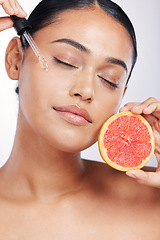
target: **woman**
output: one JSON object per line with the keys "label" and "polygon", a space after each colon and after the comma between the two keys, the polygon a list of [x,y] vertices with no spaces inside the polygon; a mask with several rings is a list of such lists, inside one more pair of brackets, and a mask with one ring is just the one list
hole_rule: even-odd
{"label": "woman", "polygon": [[[122,173],[112,169],[105,164],[84,160],[80,158],[80,151],[92,145],[97,139],[98,133],[105,120],[117,111],[127,87],[127,83],[136,60],[136,42],[133,28],[127,16],[112,1],[59,1],[43,0],[29,17],[32,28],[31,32],[42,54],[48,63],[49,71],[47,72],[42,68],[37,58],[22,37],[23,49],[20,39],[16,37],[10,42],[6,52],[6,69],[9,77],[14,80],[19,80],[19,109],[16,136],[11,154],[7,162],[0,170],[0,235],[1,239],[96,239],[159,239],[159,210],[160,180],[159,167],[156,173],[140,171],[133,171],[126,173],[137,180],[128,177]],[[129,110],[135,113],[143,114],[152,126],[156,140],[156,147],[155,152],[158,163],[160,159],[160,143],[159,139],[160,129],[159,124],[160,120],[160,103],[155,99],[151,98],[141,103],[129,103],[120,111]],[[15,14],[21,18],[26,15],[17,4],[19,11],[15,11],[16,1],[3,1],[3,7],[8,14]],[[12,26],[11,20],[2,18],[3,24],[1,30]],[[148,186],[142,185],[136,182],[141,182]],[[53,14],[55,8],[57,12]]]}

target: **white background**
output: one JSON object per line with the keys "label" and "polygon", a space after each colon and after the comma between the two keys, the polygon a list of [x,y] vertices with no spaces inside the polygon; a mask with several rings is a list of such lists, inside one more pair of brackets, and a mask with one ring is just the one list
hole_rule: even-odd
{"label": "white background", "polygon": [[[160,84],[159,73],[159,69],[160,65],[159,61],[160,55],[160,13],[159,15],[160,7],[160,0],[115,0],[115,2],[121,6],[129,16],[135,28],[138,42],[138,61],[135,68],[129,83],[128,89],[122,103],[123,106],[126,102],[137,101],[143,101],[151,96],[160,100],[159,93]],[[17,114],[18,98],[15,92],[16,82],[9,79],[5,71],[4,60],[5,50],[11,38],[15,36],[14,28],[0,33],[0,166],[2,166],[7,160],[11,150],[15,133]],[[98,151],[97,143],[90,148],[82,152],[82,157],[95,160],[102,161]],[[40,0],[19,0],[19,2],[28,14],[29,14],[39,1]],[[148,165],[152,166],[156,166],[156,161],[154,156]],[[1,7],[0,12],[0,17],[5,15]]]}

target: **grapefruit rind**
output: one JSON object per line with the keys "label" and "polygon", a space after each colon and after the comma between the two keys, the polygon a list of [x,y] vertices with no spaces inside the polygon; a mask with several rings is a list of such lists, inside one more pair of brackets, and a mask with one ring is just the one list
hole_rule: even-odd
{"label": "grapefruit rind", "polygon": [[[116,170],[124,171],[135,170],[139,169],[143,167],[149,162],[152,157],[154,153],[155,145],[155,140],[153,132],[151,127],[147,120],[143,117],[141,115],[135,114],[129,111],[125,111],[127,112],[121,112],[114,115],[109,118],[103,125],[100,131],[98,139],[98,145],[100,154],[103,160],[109,165],[113,168],[118,169]],[[141,120],[146,126],[150,135],[150,142],[152,147],[151,151],[147,157],[142,162],[140,165],[132,167],[124,167],[117,164],[111,160],[109,158],[106,152],[106,149],[104,145],[104,134],[105,134],[107,130],[109,125],[115,120],[122,116],[135,116]]]}

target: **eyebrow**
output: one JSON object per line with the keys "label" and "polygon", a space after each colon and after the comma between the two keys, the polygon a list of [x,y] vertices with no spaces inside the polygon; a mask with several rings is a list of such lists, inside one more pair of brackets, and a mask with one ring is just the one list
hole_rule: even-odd
{"label": "eyebrow", "polygon": [[126,72],[128,72],[127,66],[125,62],[119,59],[110,57],[108,59],[107,57],[107,62],[115,64],[121,66],[125,69]]}
{"label": "eyebrow", "polygon": [[70,45],[74,47],[83,52],[89,53],[91,51],[83,45],[73,40],[65,38],[62,39],[60,39],[50,42],[53,43],[58,43],[56,42],[60,43],[58,42],[63,43],[65,43]]}
{"label": "eyebrow", "polygon": [[[74,47],[83,52],[87,53],[87,54],[91,52],[90,50],[83,45],[71,39],[65,38],[61,39],[60,39],[50,42],[53,43],[65,43],[70,45]],[[124,68],[126,72],[128,71],[127,66],[125,62],[119,59],[112,57],[108,57],[107,59],[106,57],[106,62],[118,65]]]}

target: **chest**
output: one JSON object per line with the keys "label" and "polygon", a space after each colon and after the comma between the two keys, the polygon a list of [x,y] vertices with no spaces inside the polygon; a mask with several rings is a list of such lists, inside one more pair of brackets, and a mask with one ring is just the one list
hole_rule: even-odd
{"label": "chest", "polygon": [[31,208],[25,209],[17,207],[0,208],[0,239],[11,240],[17,240],[21,239],[26,240],[40,240],[44,239],[51,240],[86,240],[90,239],[95,240],[99,239],[103,240],[143,240],[141,239],[150,240],[159,240],[160,232],[159,224],[160,220],[160,210],[154,208],[153,210],[147,209],[135,208],[131,209],[129,206],[113,207],[107,208],[103,207],[97,211],[97,209],[88,206],[88,208],[76,209],[72,210],[70,209],[43,208]]}

